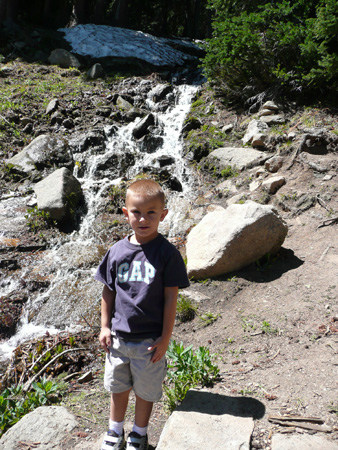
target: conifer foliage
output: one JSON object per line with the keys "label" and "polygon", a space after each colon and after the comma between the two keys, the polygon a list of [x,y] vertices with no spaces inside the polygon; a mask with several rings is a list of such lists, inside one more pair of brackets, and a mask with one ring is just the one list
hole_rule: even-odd
{"label": "conifer foliage", "polygon": [[225,89],[239,93],[249,86],[257,93],[274,85],[284,92],[302,93],[307,95],[310,91],[325,92],[335,92],[338,86],[338,0],[277,0],[245,1],[209,0],[209,6],[214,13],[213,24],[213,37],[207,41],[206,49],[207,53],[203,63],[207,76],[218,81]]}

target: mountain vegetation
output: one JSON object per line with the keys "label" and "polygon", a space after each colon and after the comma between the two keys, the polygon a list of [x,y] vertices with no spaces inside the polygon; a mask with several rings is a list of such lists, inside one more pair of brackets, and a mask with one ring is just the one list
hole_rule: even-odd
{"label": "mountain vegetation", "polygon": [[183,2],[176,0],[169,2],[162,0],[151,1],[129,0],[34,0],[28,3],[23,0],[0,0],[0,23],[14,23],[56,28],[62,26],[70,26],[83,23],[95,23],[135,29],[161,36],[179,36],[202,40],[206,53],[202,65],[209,80],[213,80],[217,87],[221,89],[221,94],[229,99],[249,101],[267,93],[275,97],[286,96],[302,101],[336,98],[338,83],[338,2],[334,0],[279,0],[275,1],[265,0],[242,1],[234,0],[190,0]]}

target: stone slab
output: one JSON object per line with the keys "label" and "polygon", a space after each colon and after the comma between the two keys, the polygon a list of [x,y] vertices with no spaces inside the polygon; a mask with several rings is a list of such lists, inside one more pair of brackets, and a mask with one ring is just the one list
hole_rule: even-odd
{"label": "stone slab", "polygon": [[181,406],[172,413],[163,430],[156,450],[175,450],[179,449],[200,450],[213,450],[217,449],[228,450],[249,450],[251,436],[254,426],[254,419],[264,416],[265,407],[259,401],[248,398],[238,398],[225,396],[204,391],[190,390]]}
{"label": "stone slab", "polygon": [[338,450],[338,442],[331,441],[323,436],[315,435],[287,435],[277,434],[272,437],[272,450],[299,450],[303,449],[310,450]]}

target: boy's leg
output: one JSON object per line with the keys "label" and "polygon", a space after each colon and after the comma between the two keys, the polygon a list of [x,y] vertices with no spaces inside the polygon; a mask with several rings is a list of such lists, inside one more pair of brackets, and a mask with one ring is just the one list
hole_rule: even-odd
{"label": "boy's leg", "polygon": [[138,427],[143,428],[148,426],[149,420],[151,415],[153,404],[153,402],[151,402],[147,401],[136,395],[135,412],[135,423]]}
{"label": "boy's leg", "polygon": [[110,419],[113,421],[118,422],[122,422],[124,419],[126,411],[128,404],[130,389],[121,393],[111,393]]}

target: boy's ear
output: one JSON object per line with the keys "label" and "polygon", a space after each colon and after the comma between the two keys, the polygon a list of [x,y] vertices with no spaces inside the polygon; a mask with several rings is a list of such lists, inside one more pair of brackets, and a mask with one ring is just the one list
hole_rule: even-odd
{"label": "boy's ear", "polygon": [[163,221],[166,216],[168,213],[168,209],[166,208],[164,208],[161,215],[160,221]]}
{"label": "boy's ear", "polygon": [[122,207],[122,210],[124,215],[127,220],[128,218],[128,211],[126,207]]}

